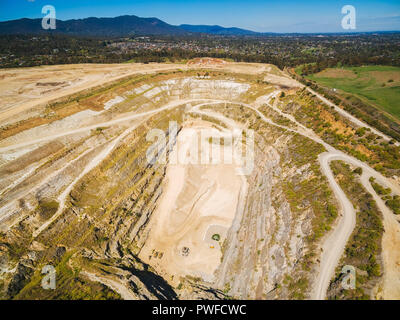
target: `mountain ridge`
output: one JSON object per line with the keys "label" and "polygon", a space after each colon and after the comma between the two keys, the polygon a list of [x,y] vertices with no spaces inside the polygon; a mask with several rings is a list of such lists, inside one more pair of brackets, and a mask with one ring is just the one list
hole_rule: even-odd
{"label": "mountain ridge", "polygon": [[195,25],[187,24],[175,25],[169,24],[155,17],[144,18],[133,15],[125,15],[116,17],[91,17],[80,19],[60,20],[56,20],[56,30],[44,30],[42,27],[42,18],[24,18],[0,22],[0,35],[34,35],[57,34],[80,36],[111,37],[122,37],[138,35],[191,35],[195,34],[199,35],[203,34],[227,36],[258,36],[301,35],[305,34],[309,35],[338,34],[353,34],[396,33],[400,32],[395,30],[388,31],[355,32],[333,33],[316,32],[314,33],[288,33],[266,32],[259,32],[233,27],[223,27],[219,25]]}
{"label": "mountain ridge", "polygon": [[143,35],[147,34],[160,35],[175,34],[173,35],[185,34],[186,32],[178,27],[170,25],[156,18],[142,18],[132,15],[126,15],[113,18],[101,18],[91,17],[83,19],[60,20],[56,20],[56,30],[44,30],[42,27],[42,19],[28,19],[26,18],[4,22],[0,22],[0,34],[44,34],[48,33],[57,34],[63,34],[87,36],[120,36]]}
{"label": "mountain ridge", "polygon": [[262,34],[262,33],[240,28],[232,27],[224,27],[217,25],[196,25],[186,24],[182,24],[178,26],[187,31],[197,33],[203,33],[219,35],[258,35]]}
{"label": "mountain ridge", "polygon": [[221,35],[255,35],[262,34],[257,32],[233,27],[227,28],[221,26],[195,25],[184,24],[179,26],[172,25],[154,17],[148,18],[144,18],[133,15],[125,15],[112,18],[104,18],[90,17],[82,19],[56,20],[56,30],[44,30],[42,27],[42,18],[31,19],[25,18],[0,22],[0,35],[23,34],[47,34],[45,33],[90,36],[111,36],[154,35],[188,35],[194,33],[201,33]]}

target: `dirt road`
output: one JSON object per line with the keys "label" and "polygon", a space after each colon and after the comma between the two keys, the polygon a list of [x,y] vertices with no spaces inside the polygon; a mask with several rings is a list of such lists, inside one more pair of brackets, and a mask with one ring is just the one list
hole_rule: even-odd
{"label": "dirt road", "polygon": [[336,160],[346,160],[346,157],[341,157],[334,153],[323,153],[319,158],[322,172],[327,178],[331,188],[340,204],[342,214],[337,224],[325,241],[322,247],[323,251],[321,258],[320,270],[315,284],[312,299],[319,300],[325,299],[326,294],[330,281],[334,275],[336,267],[340,258],[344,251],[347,242],[356,224],[356,216],[354,207],[336,181],[331,170],[330,165],[331,161]]}
{"label": "dirt road", "polygon": [[[368,180],[372,175],[376,180],[387,188],[391,188],[395,193],[400,194],[400,188],[385,177],[364,163],[334,148],[320,139],[311,131],[307,129],[288,115],[280,113],[298,125],[299,130],[295,130],[275,123],[266,117],[256,108],[243,103],[236,103],[255,111],[266,122],[273,125],[302,135],[323,145],[329,151],[320,155],[319,160],[323,174],[327,177],[329,183],[336,197],[340,204],[342,214],[339,218],[337,224],[334,229],[327,237],[322,247],[323,249],[319,271],[313,290],[311,298],[315,300],[322,300],[326,298],[326,293],[330,282],[334,275],[335,270],[344,251],[346,244],[354,229],[356,222],[356,213],[352,204],[336,181],[330,167],[330,162],[337,160],[341,160],[351,164],[362,168],[364,173],[368,177],[367,182],[364,177],[361,182],[366,189],[370,192],[371,188]],[[390,232],[399,238],[396,243],[400,243],[400,231],[397,232],[398,227],[398,223],[393,214],[385,205],[381,203],[380,208],[384,215],[386,230],[395,228],[397,230]],[[392,256],[385,258],[385,266],[392,265],[392,271],[388,279],[400,278],[400,261],[391,257],[395,255],[396,249],[387,250],[386,256],[390,252]],[[213,117],[216,117],[213,113],[205,111],[199,111],[198,108],[212,103],[204,103],[193,108],[196,113],[203,114]],[[386,280],[386,286],[393,288],[390,292],[396,291],[395,287]],[[393,296],[396,292],[391,295],[387,294],[385,298]],[[269,106],[274,109],[273,107],[269,105],[269,101],[265,101]],[[218,103],[229,103],[226,101]]]}
{"label": "dirt road", "polygon": [[[365,123],[339,107],[324,97],[320,94],[308,87],[305,88],[311,93],[315,95],[323,102],[329,106],[334,107],[337,112],[358,126],[368,128],[372,131],[371,132],[383,138],[387,141],[390,141],[392,138],[386,135],[374,128]],[[397,145],[400,143],[396,143]]]}
{"label": "dirt road", "polygon": [[[318,300],[325,299],[327,290],[330,282],[334,275],[336,267],[342,255],[348,240],[354,229],[356,221],[356,213],[354,207],[335,180],[330,167],[330,161],[340,160],[362,168],[364,173],[361,182],[365,189],[372,194],[377,202],[379,208],[382,212],[384,216],[385,232],[389,229],[394,228],[398,229],[398,224],[392,213],[378,196],[372,188],[369,182],[369,177],[373,177],[386,188],[390,188],[396,192],[399,192],[399,188],[379,173],[364,163],[339,151],[335,150],[327,153],[321,154],[319,159],[323,173],[327,178],[332,189],[341,206],[342,216],[339,220],[337,225],[324,242],[319,274],[315,284],[312,298]],[[395,250],[385,250],[387,255],[397,251]],[[392,258],[388,258],[385,263],[386,267],[391,262]],[[399,273],[399,269],[395,273],[398,279]]]}
{"label": "dirt road", "polygon": [[[377,181],[386,187],[390,187],[396,193],[400,194],[399,187],[387,179],[370,167],[364,163],[335,149],[331,146],[327,144],[309,130],[305,130],[301,124],[295,122],[298,126],[298,130],[276,124],[270,119],[265,117],[257,108],[247,104],[236,102],[220,100],[196,99],[180,100],[172,102],[158,109],[139,114],[130,115],[125,117],[83,128],[77,129],[51,136],[25,142],[15,145],[0,148],[0,152],[11,150],[51,140],[66,135],[82,132],[100,127],[105,127],[118,124],[122,122],[152,115],[167,109],[193,102],[204,103],[201,105],[224,103],[230,103],[242,105],[252,110],[258,114],[264,122],[307,137],[325,146],[327,152],[323,154],[319,158],[323,174],[326,176],[340,204],[342,215],[338,220],[338,224],[324,242],[319,274],[314,285],[312,299],[325,299],[327,289],[332,278],[336,267],[342,255],[346,244],[355,226],[355,211],[351,203],[335,180],[329,165],[331,161],[337,160],[341,160],[362,168],[365,175],[362,180],[364,187],[371,192],[371,187],[368,181],[367,177],[373,176]],[[88,165],[74,181],[60,196],[60,207],[55,217],[42,226],[35,234],[36,236],[58,217],[64,207],[65,200],[74,185],[86,174],[95,167],[109,154],[124,135],[124,134],[114,140],[97,156]],[[385,221],[390,225],[398,223],[393,221],[392,213],[383,207],[376,198],[378,204],[383,212]],[[395,269],[385,281],[390,282],[392,278],[398,274]],[[390,263],[390,257],[385,257],[385,264]],[[196,113],[205,113],[203,111],[198,110],[199,106],[197,107]],[[206,113],[210,116],[215,116],[215,114]],[[293,117],[289,120],[293,121]]]}
{"label": "dirt road", "polygon": [[88,131],[93,130],[100,127],[107,127],[115,125],[120,123],[137,119],[156,114],[165,110],[179,106],[187,103],[199,101],[198,99],[194,99],[190,100],[177,100],[172,102],[168,104],[163,107],[153,110],[137,114],[131,114],[127,116],[121,118],[84,127],[72,130],[62,132],[53,135],[47,136],[37,139],[25,141],[21,143],[16,144],[12,144],[8,146],[0,147],[0,153],[21,148],[36,144],[38,144],[52,140],[70,135],[84,132]]}

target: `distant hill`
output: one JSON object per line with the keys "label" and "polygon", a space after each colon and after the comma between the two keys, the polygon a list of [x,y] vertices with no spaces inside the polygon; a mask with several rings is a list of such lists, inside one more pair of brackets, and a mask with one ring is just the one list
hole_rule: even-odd
{"label": "distant hill", "polygon": [[182,25],[178,26],[186,31],[196,33],[204,33],[218,35],[259,35],[260,33],[248,30],[233,27],[231,28],[225,28],[218,25],[211,26],[205,25],[195,25],[182,24]]}
{"label": "distant hill", "polygon": [[132,15],[130,16],[121,16],[114,18],[89,18],[63,21],[59,20],[56,21],[56,30],[46,30],[42,29],[42,19],[22,19],[3,22],[0,22],[0,34],[43,34],[50,33],[74,35],[85,36],[92,36],[113,37],[137,35],[180,35],[188,33],[181,28],[166,23],[156,18],[142,18]]}
{"label": "distant hill", "polygon": [[171,25],[156,18],[143,18],[132,15],[126,15],[113,18],[90,18],[69,20],[65,21],[59,20],[56,21],[56,30],[42,30],[42,19],[31,19],[23,18],[23,19],[0,22],[0,35],[21,34],[42,34],[51,33],[84,36],[115,37],[138,35],[181,35],[197,33],[201,33],[217,35],[262,35],[260,33],[238,28],[225,28],[217,25],[213,26],[203,25],[191,25],[185,24],[178,26]]}
{"label": "distant hill", "polygon": [[[301,33],[293,33],[289,34],[279,33],[262,33],[233,27],[227,28],[217,25],[195,25],[183,24],[179,26],[171,25],[157,18],[143,18],[132,15],[126,15],[113,18],[97,18],[93,17],[89,18],[68,20],[64,21],[60,20],[56,20],[56,30],[46,30],[42,29],[42,19],[28,19],[26,18],[15,20],[0,22],[0,35],[33,34],[37,35],[42,34],[62,34],[79,36],[100,37],[123,37],[137,35],[179,35],[202,34],[242,36],[268,36],[291,35],[291,36],[302,35]],[[373,32],[366,32],[361,34],[370,34]],[[339,35],[345,33],[336,33]],[[379,34],[384,32],[376,32]],[[335,33],[330,34],[335,36]]]}

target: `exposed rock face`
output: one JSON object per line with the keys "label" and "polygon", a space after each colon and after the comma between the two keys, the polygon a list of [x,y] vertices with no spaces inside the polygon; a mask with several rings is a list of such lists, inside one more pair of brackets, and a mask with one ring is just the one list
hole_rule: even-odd
{"label": "exposed rock face", "polygon": [[277,290],[287,274],[296,275],[296,265],[303,257],[307,247],[303,239],[305,234],[310,233],[310,221],[313,213],[306,210],[302,216],[294,214],[282,190],[281,183],[282,179],[293,179],[293,173],[285,172],[284,162],[278,150],[283,151],[284,147],[290,140],[285,139],[272,146],[260,136],[257,145],[261,148],[256,151],[257,163],[254,172],[249,178],[249,190],[246,205],[240,213],[236,216],[236,220],[227,240],[224,258],[219,271],[219,285],[227,290],[230,295],[243,299],[266,299],[289,298],[289,292],[284,289]]}
{"label": "exposed rock face", "polygon": [[[255,169],[245,180],[249,186],[243,203],[234,214],[233,222],[225,240],[216,250],[221,250],[221,263],[215,274],[215,280],[212,284],[204,278],[182,277],[176,280],[169,274],[161,274],[149,263],[144,263],[139,257],[149,234],[148,225],[159,203],[165,187],[165,179],[168,163],[148,162],[146,152],[152,143],[145,137],[150,130],[156,128],[165,134],[166,140],[172,147],[176,143],[169,130],[169,121],[178,122],[178,133],[187,122],[200,118],[219,129],[230,125],[212,116],[200,116],[190,112],[192,106],[204,101],[192,102],[196,99],[227,100],[246,100],[248,94],[255,98],[262,93],[256,85],[227,79],[208,80],[187,77],[159,81],[154,84],[141,84],[118,93],[121,97],[116,105],[111,105],[103,112],[93,114],[83,122],[94,127],[88,132],[75,132],[59,138],[56,144],[43,149],[48,141],[41,141],[38,154],[26,147],[23,154],[36,156],[33,163],[24,158],[28,166],[22,171],[13,160],[5,177],[1,177],[0,222],[4,232],[0,234],[0,244],[8,258],[1,276],[0,296],[4,298],[65,298],[182,299],[224,299],[230,297],[245,299],[276,299],[292,297],[291,281],[297,282],[303,275],[300,266],[310,249],[305,238],[313,234],[311,223],[314,213],[308,199],[294,205],[290,201],[285,183],[301,183],[310,179],[315,173],[301,162],[306,158],[303,153],[293,155],[302,163],[294,162],[289,146],[296,149],[294,135],[264,123],[253,114],[227,104],[214,106],[214,110],[228,119],[239,121],[244,128],[253,128],[256,132]],[[57,267],[60,286],[53,292],[45,292],[38,285],[41,267],[49,263]],[[108,124],[114,116],[132,116],[132,112],[145,112],[175,100],[183,101],[174,108],[119,122],[116,126]],[[36,139],[44,139],[44,129],[35,128],[1,141],[1,146],[21,143],[31,134]],[[88,296],[64,292],[80,286],[87,286]],[[297,298],[306,298],[309,288],[305,285]],[[58,133],[57,122],[48,127],[51,134]],[[71,123],[64,119],[62,130],[71,130]],[[164,148],[159,151],[169,157],[172,149]],[[97,123],[109,125],[96,127]],[[287,280],[288,273],[294,278]],[[11,180],[18,182],[9,186]]]}
{"label": "exposed rock face", "polygon": [[17,264],[16,271],[12,277],[7,289],[6,293],[6,297],[11,298],[17,294],[27,283],[29,283],[31,277],[34,272],[34,270],[33,265],[31,260],[22,260]]}

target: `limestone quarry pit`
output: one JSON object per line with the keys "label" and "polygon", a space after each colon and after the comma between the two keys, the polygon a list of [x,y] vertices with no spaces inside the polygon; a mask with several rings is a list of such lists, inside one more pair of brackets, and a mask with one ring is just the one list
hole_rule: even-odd
{"label": "limestone quarry pit", "polygon": [[[334,293],[330,282],[334,279],[348,238],[355,227],[353,206],[346,206],[348,200],[333,177],[328,163],[337,159],[359,167],[397,193],[400,188],[395,181],[382,176],[371,168],[332,146],[303,122],[297,111],[303,100],[323,104],[299,83],[273,65],[236,63],[202,58],[184,64],[148,64],[57,66],[0,71],[0,275],[0,298],[33,299],[73,298],[71,288],[83,286],[89,296],[135,299],[322,299]],[[383,232],[384,250],[381,266],[392,278],[400,274],[400,264],[390,262],[398,256],[390,248],[400,245],[398,218],[382,208],[384,224],[390,223],[390,238]],[[39,286],[40,270],[46,264],[56,265],[62,285],[53,291],[45,291]],[[365,289],[371,297],[400,298],[398,290],[382,277]],[[165,136],[166,148],[160,148],[154,159],[167,161],[148,161],[147,154],[153,143],[147,135],[154,129]],[[219,148],[205,164],[198,160],[217,144]],[[237,147],[241,156],[251,151],[251,166],[238,160]],[[231,140],[224,138],[239,130],[241,139]],[[247,144],[248,131],[254,134],[252,148]],[[176,138],[170,131],[171,122],[177,125]],[[232,162],[221,161],[227,154],[232,156]],[[360,125],[353,123],[351,128],[356,130]],[[202,132],[213,133],[204,138]]]}

